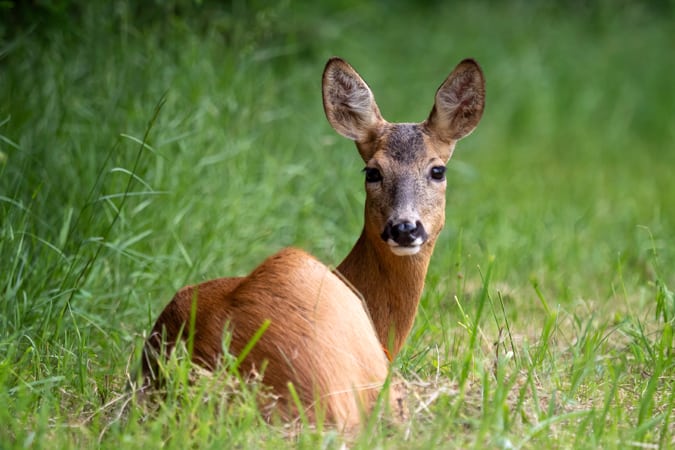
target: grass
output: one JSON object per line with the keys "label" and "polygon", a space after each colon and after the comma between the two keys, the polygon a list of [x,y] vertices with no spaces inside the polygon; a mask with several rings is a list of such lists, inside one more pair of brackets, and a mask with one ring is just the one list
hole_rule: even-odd
{"label": "grass", "polygon": [[385,117],[393,121],[419,121],[428,114],[435,89],[458,61],[472,55],[482,64],[488,83],[488,105],[480,128],[459,147],[448,170],[447,222],[433,259],[414,330],[394,366],[410,389],[410,419],[400,427],[377,421],[348,444],[354,448],[667,448],[675,445],[675,359],[673,333],[675,322],[675,209],[673,108],[675,92],[672,88],[673,10],[671,3],[574,3],[568,7],[526,3],[392,4],[337,1],[322,5],[173,2],[140,8],[123,1],[78,7],[76,15],[38,16],[23,28],[2,28],[0,51],[0,400],[0,448],[146,447],[341,448],[343,437],[326,427],[296,429],[264,422],[254,400],[267,394],[256,381],[244,386],[229,372],[188,383],[189,365],[179,358],[169,363],[176,376],[167,400],[153,408],[132,399],[126,386],[138,366],[140,345],[160,310],[180,286],[209,278],[247,273],[266,256],[289,244],[304,248],[332,266],[341,260],[359,234],[362,218],[361,163],[352,144],[337,136],[325,121],[320,100],[320,76],[325,60],[336,53],[350,61],[371,85]]}

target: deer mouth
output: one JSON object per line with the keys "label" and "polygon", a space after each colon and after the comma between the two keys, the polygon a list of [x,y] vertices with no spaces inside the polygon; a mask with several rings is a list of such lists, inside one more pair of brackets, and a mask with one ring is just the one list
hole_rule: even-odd
{"label": "deer mouth", "polygon": [[421,245],[413,245],[405,246],[399,245],[395,243],[393,244],[388,242],[390,249],[395,255],[400,256],[409,256],[417,254],[421,250]]}

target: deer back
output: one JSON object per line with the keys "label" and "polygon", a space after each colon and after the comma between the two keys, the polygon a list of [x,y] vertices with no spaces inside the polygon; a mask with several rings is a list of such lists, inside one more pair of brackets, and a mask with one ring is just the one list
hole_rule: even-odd
{"label": "deer back", "polygon": [[[279,398],[279,412],[289,419],[297,412],[288,391],[288,382],[292,383],[309,417],[321,416],[343,428],[353,428],[359,424],[363,414],[372,408],[387,378],[388,361],[362,301],[343,281],[324,265],[300,249],[287,248],[268,258],[245,278],[215,280],[182,289],[160,316],[153,331],[158,339],[149,341],[145,361],[151,362],[162,336],[172,344],[188,335],[192,303],[196,301],[193,360],[204,367],[215,368],[222,355],[223,331],[228,330],[231,335],[229,352],[237,356],[267,320],[270,324],[240,365],[242,373],[263,371],[263,380]],[[146,373],[152,367],[152,363],[145,363]]]}

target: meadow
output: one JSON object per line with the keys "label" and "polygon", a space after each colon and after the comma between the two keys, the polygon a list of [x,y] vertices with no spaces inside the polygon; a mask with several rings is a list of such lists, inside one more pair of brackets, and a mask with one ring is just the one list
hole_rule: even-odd
{"label": "meadow", "polygon": [[[667,1],[529,2],[388,2],[208,1],[120,2],[36,2],[32,11],[13,1],[0,3],[0,303],[0,448],[384,448],[671,448],[675,446],[675,143],[675,26],[675,4]],[[352,143],[336,134],[325,119],[321,101],[321,74],[326,60],[335,54],[347,59],[369,83],[385,118],[391,121],[421,121],[428,115],[436,88],[461,59],[472,56],[480,63],[487,79],[487,107],[477,131],[460,143],[448,167],[446,226],[436,247],[413,332],[391,368],[408,384],[410,417],[398,426],[374,417],[359,436],[344,437],[328,426],[293,426],[264,422],[255,402],[265,389],[258,385],[242,386],[229,374],[188,382],[189,364],[175,360],[176,378],[162,403],[139,402],[133,395],[142,344],[158,314],[180,286],[226,275],[244,275],[277,249],[296,245],[335,267],[360,234],[363,218],[363,165]]]}

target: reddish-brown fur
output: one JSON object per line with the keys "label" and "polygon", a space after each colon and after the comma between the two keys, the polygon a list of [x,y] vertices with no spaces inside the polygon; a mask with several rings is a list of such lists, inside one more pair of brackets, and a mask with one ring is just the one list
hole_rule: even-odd
{"label": "reddish-brown fur", "polygon": [[[323,76],[324,105],[329,122],[341,134],[355,141],[368,170],[377,172],[366,180],[365,228],[353,249],[334,273],[311,256],[297,249],[286,249],[267,259],[247,277],[218,279],[181,289],[160,315],[146,344],[143,361],[143,373],[148,380],[156,377],[157,357],[170,353],[178,340],[187,338],[192,309],[195,304],[193,351],[192,360],[209,370],[215,368],[222,356],[223,331],[231,332],[230,353],[238,355],[266,320],[271,321],[269,327],[244,360],[240,370],[264,369],[264,380],[281,399],[281,414],[293,415],[287,385],[292,382],[311,419],[320,411],[331,422],[346,428],[358,426],[363,414],[371,409],[388,375],[388,363],[384,349],[394,356],[399,352],[413,324],[435,241],[444,224],[445,178],[431,175],[450,158],[456,142],[474,129],[481,117],[484,103],[484,81],[479,66],[469,59],[461,62],[437,91],[435,104],[428,119],[420,124],[391,124],[382,119],[369,87],[345,61],[335,58],[328,62]],[[389,399],[396,408],[398,397]]]}

